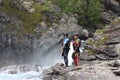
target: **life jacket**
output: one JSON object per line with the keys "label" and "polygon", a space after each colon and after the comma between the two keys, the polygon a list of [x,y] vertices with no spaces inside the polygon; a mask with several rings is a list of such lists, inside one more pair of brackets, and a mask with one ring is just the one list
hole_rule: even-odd
{"label": "life jacket", "polygon": [[81,42],[79,38],[73,41],[73,47],[75,51],[79,51],[79,46],[80,48]]}
{"label": "life jacket", "polygon": [[65,38],[63,41],[63,45],[67,44],[67,43],[69,40],[69,38]]}
{"label": "life jacket", "polygon": [[70,42],[69,38],[65,38],[63,41],[63,47],[64,49],[67,48],[69,49],[69,40]]}

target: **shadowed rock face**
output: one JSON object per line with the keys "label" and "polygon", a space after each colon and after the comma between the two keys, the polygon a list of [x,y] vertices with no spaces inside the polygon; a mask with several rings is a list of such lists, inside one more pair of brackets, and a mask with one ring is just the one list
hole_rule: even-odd
{"label": "shadowed rock face", "polygon": [[105,0],[105,5],[106,9],[111,10],[113,11],[119,15],[120,15],[120,4],[119,0]]}
{"label": "shadowed rock face", "polygon": [[120,17],[120,1],[118,0],[102,0],[103,2],[103,4],[105,8],[105,12],[101,13],[101,21],[107,24],[108,24],[118,17],[119,15]]}

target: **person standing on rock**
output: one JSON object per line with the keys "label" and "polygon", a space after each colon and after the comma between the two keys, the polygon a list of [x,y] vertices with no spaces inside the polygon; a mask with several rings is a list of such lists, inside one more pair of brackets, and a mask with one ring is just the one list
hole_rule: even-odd
{"label": "person standing on rock", "polygon": [[80,43],[79,34],[75,34],[77,35],[74,35],[73,40],[73,46],[74,50],[73,57],[75,66],[78,66],[79,64],[79,58],[80,50],[79,52]]}
{"label": "person standing on rock", "polygon": [[64,58],[64,62],[67,67],[68,65],[68,54],[70,47],[69,49],[70,43],[70,41],[68,37],[68,36],[67,32],[66,34],[64,34],[63,44],[62,49],[62,55]]}

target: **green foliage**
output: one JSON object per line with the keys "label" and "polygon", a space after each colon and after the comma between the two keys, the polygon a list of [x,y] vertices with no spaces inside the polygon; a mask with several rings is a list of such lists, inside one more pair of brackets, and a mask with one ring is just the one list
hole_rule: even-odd
{"label": "green foliage", "polygon": [[80,25],[82,25],[84,27],[91,27],[92,25],[92,27],[97,25],[100,21],[99,22],[100,16],[101,7],[102,3],[101,5],[100,0],[51,0],[55,2],[55,4],[59,5],[61,7],[62,11],[63,11],[68,14],[70,13],[74,14],[78,14],[78,18],[77,16]]}
{"label": "green foliage", "polygon": [[63,12],[67,13],[74,12],[75,8],[76,3],[77,5],[78,0],[55,0],[57,5],[59,5],[61,8]]}
{"label": "green foliage", "polygon": [[79,25],[80,24],[84,27],[93,27],[100,23],[99,18],[100,20],[100,16],[101,6],[100,0],[80,0],[81,2],[80,1],[80,6],[77,8],[76,13],[80,14],[79,15],[79,19],[78,17],[79,21]]}
{"label": "green foliage", "polygon": [[92,50],[87,50],[87,53],[90,55],[94,55],[96,53]]}
{"label": "green foliage", "polygon": [[[31,34],[34,33],[34,28],[38,23],[39,25],[39,21],[40,22],[42,17],[42,13],[39,12],[43,11],[53,11],[52,6],[52,5],[51,1],[46,1],[44,5],[39,5],[38,3],[34,2],[33,1],[33,5],[32,3],[34,9],[36,10],[32,12],[23,11],[25,10],[20,10],[19,7],[23,8],[22,2],[24,1],[18,0],[3,0],[3,4],[4,5],[0,6],[0,10],[1,10],[6,13],[10,15],[15,15],[20,19],[23,21],[23,25],[21,26],[26,30],[24,31]],[[12,3],[16,2],[15,3],[15,4]],[[32,0],[28,0],[30,1]]]}
{"label": "green foliage", "polygon": [[94,33],[95,39],[90,38],[90,40],[89,38],[87,44],[92,45],[98,47],[105,44],[105,43],[108,39],[108,35],[104,34],[103,34],[106,30],[107,29],[102,29],[100,30],[101,29],[96,30],[95,35]]}
{"label": "green foliage", "polygon": [[88,45],[93,45],[95,41],[91,38],[89,38],[87,42]]}
{"label": "green foliage", "polygon": [[41,11],[47,11],[54,12],[53,8],[52,7],[52,1],[46,0],[45,0],[45,4],[42,6],[41,7]]}
{"label": "green foliage", "polygon": [[95,35],[99,35],[103,34],[106,30],[107,29],[98,29],[97,31],[96,29]]}

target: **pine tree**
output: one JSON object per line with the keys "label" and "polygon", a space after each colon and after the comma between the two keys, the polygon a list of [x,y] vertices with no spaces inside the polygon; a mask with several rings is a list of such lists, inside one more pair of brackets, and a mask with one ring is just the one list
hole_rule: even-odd
{"label": "pine tree", "polygon": [[102,3],[101,5],[100,0],[53,0],[56,1],[57,5],[59,5],[61,7],[62,11],[68,14],[70,13],[77,14],[78,14],[78,17],[77,18],[80,25],[84,27],[88,27],[95,26],[100,22],[100,17],[101,7]]}
{"label": "pine tree", "polygon": [[75,9],[78,9],[74,11],[79,15],[78,20],[79,20],[79,24],[85,27],[92,27],[97,25],[98,23],[99,25],[100,19],[101,5],[100,0],[79,0],[80,2],[79,1],[79,6],[76,7],[79,7]]}

